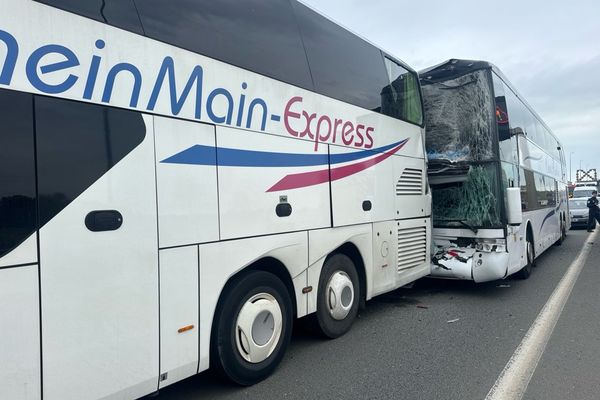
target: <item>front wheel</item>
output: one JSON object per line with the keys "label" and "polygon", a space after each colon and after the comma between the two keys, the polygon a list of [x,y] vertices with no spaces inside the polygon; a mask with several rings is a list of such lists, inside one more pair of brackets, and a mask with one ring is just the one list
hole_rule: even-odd
{"label": "front wheel", "polygon": [[521,270],[516,273],[516,276],[521,279],[527,279],[530,277],[535,261],[535,255],[534,244],[532,239],[528,234],[526,242],[526,252],[527,262],[525,266]]}
{"label": "front wheel", "polygon": [[228,379],[240,385],[251,385],[264,379],[270,375],[281,361],[289,343],[292,329],[292,303],[285,285],[273,274],[262,271],[254,271],[235,280],[231,285],[219,310],[213,332],[211,351],[211,361],[216,369]]}
{"label": "front wheel", "polygon": [[320,331],[328,338],[336,338],[344,334],[349,331],[357,315],[360,295],[359,282],[358,274],[352,260],[344,254],[339,253],[333,255],[327,259],[323,267],[320,278],[317,296],[317,308],[316,315],[317,325]]}

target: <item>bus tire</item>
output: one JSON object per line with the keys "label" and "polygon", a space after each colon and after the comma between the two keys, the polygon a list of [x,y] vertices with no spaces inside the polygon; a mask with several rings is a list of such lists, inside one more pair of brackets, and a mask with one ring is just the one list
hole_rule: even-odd
{"label": "bus tire", "polygon": [[560,236],[558,240],[557,240],[555,244],[560,247],[566,238],[567,232],[566,233],[565,223],[564,223],[561,218],[560,231]]}
{"label": "bus tire", "polygon": [[332,339],[339,337],[349,331],[358,313],[360,294],[359,278],[354,263],[346,254],[336,253],[326,260],[320,276],[317,299],[316,324],[321,333],[325,336]]}
{"label": "bus tire", "polygon": [[516,273],[516,276],[521,279],[527,279],[530,277],[533,267],[535,263],[535,251],[534,244],[533,240],[529,234],[527,234],[526,245],[526,255],[527,259],[526,264],[523,268]]}
{"label": "bus tire", "polygon": [[211,344],[211,364],[222,376],[239,385],[249,386],[267,378],[276,368],[283,358],[291,337],[293,318],[292,303],[288,291],[279,278],[270,273],[262,271],[253,271],[239,277],[230,285],[217,314]]}

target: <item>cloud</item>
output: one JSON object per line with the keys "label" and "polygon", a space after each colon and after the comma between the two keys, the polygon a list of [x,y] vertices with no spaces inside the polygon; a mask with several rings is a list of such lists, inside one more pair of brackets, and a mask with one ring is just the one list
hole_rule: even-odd
{"label": "cloud", "polygon": [[480,59],[490,61],[498,66],[561,140],[567,156],[573,151],[573,167],[578,168],[580,158],[583,166],[600,168],[600,78],[600,9],[595,0],[581,0],[567,4],[563,1],[526,2],[519,0],[506,0],[502,2],[482,2],[478,0],[456,0],[452,2],[401,2],[393,0],[375,0],[368,2],[353,0],[303,0],[309,5],[403,60],[417,70],[437,64],[450,58]]}

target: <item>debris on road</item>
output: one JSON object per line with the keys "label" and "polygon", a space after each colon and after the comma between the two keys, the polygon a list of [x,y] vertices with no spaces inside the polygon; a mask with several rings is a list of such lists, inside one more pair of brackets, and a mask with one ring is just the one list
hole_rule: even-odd
{"label": "debris on road", "polygon": [[416,307],[419,308],[424,309],[428,309],[429,307],[425,305],[421,304],[417,304]]}
{"label": "debris on road", "polygon": [[457,319],[448,320],[447,323],[454,323],[460,320],[460,318],[455,318]]}

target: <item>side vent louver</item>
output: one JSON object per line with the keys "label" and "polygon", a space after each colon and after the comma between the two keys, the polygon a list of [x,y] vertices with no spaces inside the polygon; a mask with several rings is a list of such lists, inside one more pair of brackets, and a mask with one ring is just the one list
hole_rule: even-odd
{"label": "side vent louver", "polygon": [[421,227],[418,227],[402,229],[398,229],[398,272],[419,266],[426,261],[426,248],[427,242],[426,238],[427,234],[425,225]]}
{"label": "side vent louver", "polygon": [[423,195],[422,173],[422,169],[406,168],[403,172],[401,176],[396,185],[396,196],[417,195]]}

